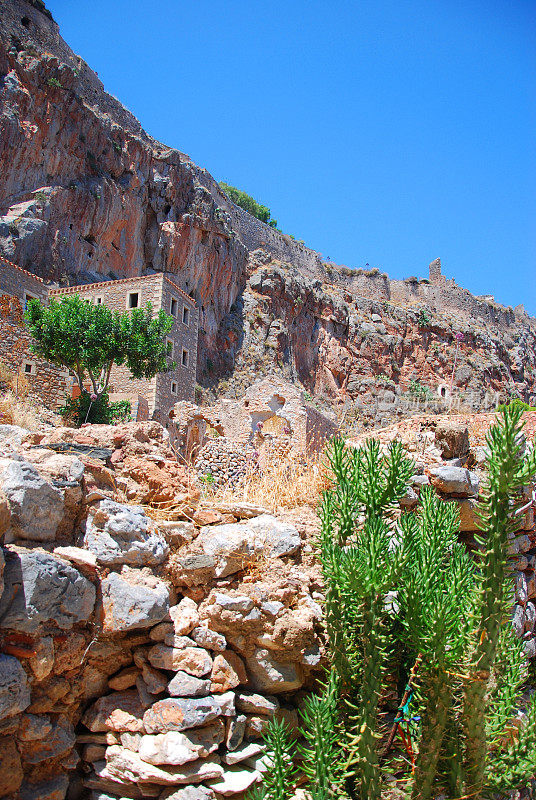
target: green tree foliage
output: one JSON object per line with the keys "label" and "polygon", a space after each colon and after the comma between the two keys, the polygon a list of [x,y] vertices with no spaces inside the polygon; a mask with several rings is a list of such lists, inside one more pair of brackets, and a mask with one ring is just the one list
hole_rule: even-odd
{"label": "green tree foliage", "polygon": [[[330,646],[331,673],[323,694],[307,701],[302,712],[304,744],[300,748],[307,789],[315,800],[338,798],[373,800],[392,796],[386,779],[399,778],[407,800],[431,800],[439,794],[451,798],[497,799],[526,784],[536,773],[536,692],[528,702],[523,723],[517,718],[528,670],[521,643],[511,629],[509,608],[513,595],[513,582],[507,566],[508,539],[516,530],[516,512],[523,502],[522,489],[536,477],[536,451],[522,455],[522,408],[514,404],[501,409],[486,438],[489,452],[488,477],[480,505],[482,535],[480,551],[470,556],[458,540],[459,523],[455,506],[439,499],[431,488],[423,488],[417,511],[403,513],[397,508],[412,472],[412,465],[396,442],[384,454],[373,440],[356,450],[334,440],[327,451],[334,482],[322,499],[319,550],[325,582],[325,617]],[[385,723],[381,704],[394,676],[405,690],[399,692],[400,705],[393,725]],[[404,752],[395,736],[400,725],[410,737],[413,752]],[[286,762],[292,752],[287,741]]]}
{"label": "green tree foliage", "polygon": [[94,401],[89,393],[83,392],[78,398],[69,398],[64,406],[59,409],[59,414],[67,421],[73,422],[78,427],[85,423],[100,424],[115,424],[119,422],[125,422],[130,420],[132,410],[130,401],[126,400],[111,402],[107,391],[105,391]]}
{"label": "green tree foliage", "polygon": [[276,229],[278,221],[271,218],[271,213],[269,208],[256,202],[252,197],[243,191],[231,186],[224,182],[220,182],[219,185],[223,192],[237,205],[248,212],[261,221]]}
{"label": "green tree foliage", "polygon": [[173,319],[162,311],[154,316],[150,302],[145,308],[122,312],[112,311],[103,304],[96,305],[81,298],[76,294],[56,300],[52,299],[47,307],[36,300],[30,299],[25,317],[35,341],[32,347],[34,352],[51,362],[67,368],[76,378],[81,391],[85,393],[84,382],[89,379],[95,402],[108,390],[112,365],[126,365],[134,378],[151,378],[174,367],[169,361],[165,342],[165,335],[171,330]]}

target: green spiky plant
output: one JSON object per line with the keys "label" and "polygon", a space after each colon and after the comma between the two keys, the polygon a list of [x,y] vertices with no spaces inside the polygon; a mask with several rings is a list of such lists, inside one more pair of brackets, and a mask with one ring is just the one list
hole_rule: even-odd
{"label": "green spiky plant", "polygon": [[443,777],[451,793],[460,787],[460,776],[450,768],[454,755],[459,756],[459,737],[453,723],[454,681],[453,677],[467,644],[469,629],[467,609],[471,607],[476,575],[474,565],[464,547],[457,542],[459,519],[456,506],[442,502],[430,487],[422,487],[419,513],[403,516],[400,522],[404,535],[405,569],[401,578],[398,596],[400,622],[402,626],[402,641],[412,661],[418,661],[417,684],[421,700],[421,727],[419,751],[416,760],[412,795],[412,800],[429,800],[432,796],[442,750],[449,752],[442,770],[449,772]]}
{"label": "green spiky plant", "polygon": [[321,521],[320,556],[326,586],[325,617],[331,648],[332,666],[338,677],[345,717],[350,721],[346,735],[348,790],[363,800],[379,800],[381,793],[381,773],[378,756],[378,712],[388,647],[388,606],[385,596],[397,582],[402,566],[402,549],[395,522],[394,510],[405,492],[414,467],[399,443],[393,443],[384,455],[377,440],[369,440],[360,448],[352,450],[336,439],[328,449],[327,455],[335,480],[333,489],[325,493],[320,512]]}
{"label": "green spiky plant", "polygon": [[[305,757],[304,771],[318,798],[347,797],[357,800],[379,800],[383,772],[390,768],[378,759],[379,699],[384,688],[388,653],[390,670],[409,673],[421,719],[414,776],[409,778],[407,798],[429,800],[440,790],[452,798],[490,798],[524,785],[536,772],[536,692],[528,704],[524,721],[518,721],[520,697],[527,671],[521,644],[511,631],[508,609],[512,601],[512,581],[507,568],[507,542],[517,527],[515,516],[521,505],[522,489],[536,476],[536,451],[522,457],[520,409],[510,406],[500,410],[497,422],[488,432],[489,474],[480,509],[482,520],[482,552],[473,560],[458,543],[455,506],[439,500],[431,489],[421,491],[420,511],[396,517],[393,507],[403,494],[412,469],[398,444],[383,455],[375,441],[354,452],[337,440],[328,451],[335,486],[324,496],[321,511],[320,555],[326,586],[325,616],[330,642],[332,674],[328,687],[337,685],[337,715],[333,691],[309,702],[304,715]],[[340,773],[341,765],[346,767],[346,781]]]}
{"label": "green spiky plant", "polygon": [[514,403],[499,409],[496,424],[491,427],[486,437],[489,452],[487,484],[481,498],[480,508],[482,535],[479,540],[482,548],[480,559],[481,582],[475,615],[474,646],[467,671],[468,675],[464,688],[463,724],[465,740],[466,791],[478,800],[481,796],[485,782],[488,751],[486,728],[486,716],[489,711],[488,692],[499,650],[501,632],[505,624],[510,597],[511,581],[508,576],[507,557],[509,537],[514,535],[516,528],[516,511],[522,506],[522,488],[532,481],[536,473],[536,450],[523,457],[522,416],[524,410]]}
{"label": "green spiky plant", "polygon": [[308,780],[308,792],[313,800],[328,800],[340,796],[344,780],[342,769],[340,744],[341,738],[341,727],[339,721],[339,679],[333,670],[330,675],[324,691],[321,695],[311,695],[307,698],[301,711],[302,723],[300,730],[305,743],[297,746],[302,759],[301,768]]}
{"label": "green spiky plant", "polygon": [[296,769],[294,765],[296,747],[288,724],[283,720],[273,717],[268,723],[263,733],[263,737],[266,747],[266,757],[269,767],[263,777],[263,783],[261,787],[255,787],[248,795],[249,800],[291,800],[294,794],[296,774]]}

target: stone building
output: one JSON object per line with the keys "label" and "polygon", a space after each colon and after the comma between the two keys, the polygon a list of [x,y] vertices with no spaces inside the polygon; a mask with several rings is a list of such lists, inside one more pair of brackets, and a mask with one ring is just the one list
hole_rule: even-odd
{"label": "stone building", "polygon": [[6,365],[14,391],[18,392],[25,385],[42,398],[45,404],[51,408],[57,408],[65,403],[66,397],[70,394],[73,381],[68,371],[46,361],[33,354],[30,348],[31,337],[23,321],[24,309],[28,300],[35,297],[46,304],[48,296],[48,287],[41,279],[29,272],[18,267],[0,256],[0,362]]}
{"label": "stone building", "polygon": [[73,380],[67,372],[34,356],[30,349],[30,336],[23,323],[23,310],[29,298],[35,298],[46,304],[51,298],[58,299],[75,294],[97,304],[101,303],[113,310],[123,311],[143,307],[150,301],[155,312],[162,309],[175,320],[166,340],[170,359],[176,363],[173,371],[157,374],[152,380],[134,379],[126,367],[114,367],[111,374],[110,395],[113,400],[130,399],[134,418],[146,419],[152,416],[166,416],[170,408],[179,400],[193,400],[195,394],[198,324],[198,312],[194,301],[172,280],[163,273],[63,288],[49,288],[40,278],[0,257],[0,359],[14,370],[24,373],[32,387],[43,399],[46,405],[56,408],[62,405],[72,390]]}
{"label": "stone building", "polygon": [[214,406],[201,408],[190,403],[179,403],[170,410],[166,423],[172,439],[186,460],[193,460],[206,443],[211,429],[232,446],[239,445],[245,453],[247,448],[254,448],[262,455],[263,450],[271,450],[274,443],[284,443],[287,450],[295,455],[317,453],[324,447],[325,443],[337,433],[338,427],[336,419],[317,409],[297,387],[275,376],[256,381],[239,400],[220,398]]}

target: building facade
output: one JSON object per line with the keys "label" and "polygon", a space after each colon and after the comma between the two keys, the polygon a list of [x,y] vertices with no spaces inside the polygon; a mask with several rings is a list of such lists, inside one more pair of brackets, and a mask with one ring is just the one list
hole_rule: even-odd
{"label": "building facade", "polygon": [[69,295],[77,294],[91,302],[105,305],[112,310],[122,311],[143,308],[149,301],[155,312],[162,310],[173,317],[173,326],[166,339],[170,361],[175,363],[174,369],[157,375],[152,380],[134,379],[126,367],[113,367],[110,382],[110,395],[112,400],[127,399],[131,402],[134,419],[146,419],[153,416],[164,417],[177,400],[193,400],[195,395],[198,325],[198,311],[194,302],[173,280],[162,273],[151,275],[62,288],[50,288],[39,278],[0,257],[0,359],[10,368],[25,375],[34,391],[41,396],[46,405],[56,408],[64,404],[66,397],[70,395],[73,382],[68,372],[35,357],[30,351],[30,336],[23,323],[23,310],[29,298],[36,298],[45,304],[52,298],[58,300]]}

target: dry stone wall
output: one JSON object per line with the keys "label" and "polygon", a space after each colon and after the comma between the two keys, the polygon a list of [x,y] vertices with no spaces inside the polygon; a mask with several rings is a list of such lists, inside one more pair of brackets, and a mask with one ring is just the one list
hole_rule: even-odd
{"label": "dry stone wall", "polygon": [[[293,565],[303,545],[297,528],[257,509],[237,504],[224,510],[198,507],[197,495],[174,460],[164,429],[155,423],[131,424],[115,427],[89,426],[84,429],[52,429],[45,437],[6,425],[0,432],[3,456],[0,460],[0,534],[3,538],[0,602],[2,649],[0,660],[0,755],[12,768],[0,773],[0,795],[60,800],[70,791],[89,791],[93,798],[111,797],[214,798],[238,796],[260,779],[263,753],[262,730],[273,713],[297,726],[296,691],[307,685],[321,661],[320,637],[321,609],[313,595],[316,578]],[[191,506],[183,520],[151,519],[143,506],[124,501],[154,497],[155,474],[141,474],[137,465],[150,464],[151,455],[178,501],[178,480],[183,474],[182,503]]]}
{"label": "dry stone wall", "polygon": [[[297,728],[300,700],[325,664],[322,622],[322,586],[317,566],[302,557],[310,549],[305,528],[248,504],[202,505],[196,487],[174,457],[166,430],[154,422],[29,432],[13,426],[0,427],[0,638],[0,756],[9,769],[0,770],[0,795],[23,800],[58,800],[89,791],[91,799],[116,798],[175,800],[239,798],[260,779],[264,768],[262,732],[273,714]],[[428,484],[460,508],[462,534],[470,544],[476,528],[475,503],[482,484],[481,453],[469,453],[467,430],[448,427],[435,430],[434,459],[419,467],[402,505],[407,508],[418,504],[421,487]],[[516,599],[512,622],[531,658],[535,654],[536,549],[532,488],[511,545],[511,561],[516,574]],[[165,517],[157,510],[162,502],[185,512]],[[463,465],[469,458],[476,466],[470,469]]]}

